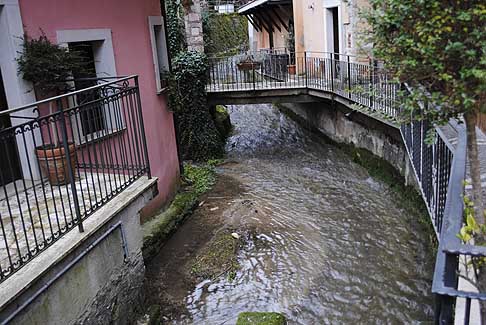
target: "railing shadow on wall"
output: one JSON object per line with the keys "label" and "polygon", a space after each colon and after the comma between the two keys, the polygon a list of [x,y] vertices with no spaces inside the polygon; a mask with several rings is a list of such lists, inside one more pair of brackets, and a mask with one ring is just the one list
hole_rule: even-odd
{"label": "railing shadow on wall", "polygon": [[71,88],[81,84],[87,87],[20,107],[1,112],[0,117],[5,123],[0,130],[0,150],[2,152],[0,174],[0,283],[25,265],[69,231],[76,227],[83,232],[83,221],[143,175],[150,176],[150,172],[137,76],[65,81]]}
{"label": "railing shadow on wall", "polygon": [[[439,324],[448,324],[461,319],[468,325],[471,319],[471,300],[486,300],[486,293],[478,293],[459,289],[459,257],[470,256],[486,256],[486,247],[466,245],[457,237],[463,224],[463,208],[464,182],[466,170],[466,134],[463,126],[452,120],[448,126],[457,131],[458,143],[454,146],[441,128],[423,120],[413,120],[400,126],[401,134],[423,199],[425,203],[439,242],[433,281],[432,290],[436,297],[435,322]],[[376,61],[365,58],[335,53],[313,52],[293,53],[284,49],[268,50],[257,52],[249,52],[230,57],[213,57],[209,59],[209,82],[207,86],[208,93],[216,93],[220,96],[226,92],[305,88],[327,92],[347,99],[354,104],[371,112],[380,114],[399,124],[402,110],[400,97],[407,92],[406,86],[395,82],[383,65]],[[430,128],[435,129],[435,141],[430,145],[426,140]],[[462,304],[464,315],[459,315],[457,305]]]}

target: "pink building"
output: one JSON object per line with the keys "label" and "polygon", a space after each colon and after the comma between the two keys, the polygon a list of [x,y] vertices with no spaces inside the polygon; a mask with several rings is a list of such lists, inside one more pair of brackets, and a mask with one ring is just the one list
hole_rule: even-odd
{"label": "pink building", "polygon": [[[19,324],[109,323],[124,324],[133,322],[140,302],[145,268],[142,250],[143,236],[141,221],[168,202],[178,187],[179,165],[173,115],[168,109],[164,76],[169,67],[164,21],[160,0],[0,0],[0,144],[0,323]],[[51,50],[33,56],[37,74],[47,76],[42,83],[34,78],[36,88],[19,73],[19,58],[23,58],[24,39],[36,39],[35,43]],[[84,68],[70,66],[66,72],[46,73],[62,66],[66,51],[79,54],[84,62]],[[44,89],[54,81],[54,88]]]}
{"label": "pink building", "polygon": [[[0,0],[0,76],[0,111],[22,106],[39,100],[31,90],[33,86],[18,77],[16,58],[22,47],[21,37],[26,34],[33,39],[44,33],[53,44],[81,49],[93,60],[93,76],[100,78],[119,76],[138,75],[141,106],[151,171],[152,175],[159,178],[158,185],[159,194],[147,209],[147,213],[161,206],[174,192],[177,186],[179,171],[173,117],[167,106],[167,98],[161,78],[161,71],[168,69],[168,61],[165,37],[164,21],[159,0],[43,0]],[[13,175],[6,175],[2,183],[21,178],[40,178],[39,171],[27,172],[30,153],[24,153],[35,148],[17,144],[19,153],[15,168],[11,168]],[[108,124],[106,111],[103,116],[96,116],[100,125]],[[18,121],[11,119],[8,123],[14,126]]]}

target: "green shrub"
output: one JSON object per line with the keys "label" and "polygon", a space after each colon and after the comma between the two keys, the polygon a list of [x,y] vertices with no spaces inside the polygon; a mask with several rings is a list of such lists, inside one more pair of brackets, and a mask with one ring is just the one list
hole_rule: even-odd
{"label": "green shrub", "polygon": [[82,71],[86,69],[86,65],[89,64],[77,51],[71,51],[56,44],[51,43],[49,39],[43,34],[38,38],[29,38],[27,35],[23,40],[23,48],[17,61],[18,65],[18,73],[23,79],[32,83],[35,89],[39,94],[44,96],[51,95],[56,95],[64,93],[68,88],[66,80],[72,78],[72,71]]}

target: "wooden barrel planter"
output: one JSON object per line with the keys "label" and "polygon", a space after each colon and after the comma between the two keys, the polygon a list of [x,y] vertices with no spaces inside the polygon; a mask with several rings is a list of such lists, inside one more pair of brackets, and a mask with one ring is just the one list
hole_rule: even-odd
{"label": "wooden barrel planter", "polygon": [[[36,147],[36,155],[41,169],[44,174],[46,174],[51,185],[62,185],[70,183],[68,168],[68,158],[62,145],[57,146],[51,145],[43,145],[45,146]],[[69,146],[69,157],[73,173],[74,173],[76,164],[76,157],[75,146],[71,143]]]}

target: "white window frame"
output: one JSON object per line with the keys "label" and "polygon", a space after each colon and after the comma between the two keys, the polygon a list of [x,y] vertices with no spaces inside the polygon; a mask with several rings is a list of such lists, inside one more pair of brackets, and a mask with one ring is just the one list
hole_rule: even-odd
{"label": "white window frame", "polygon": [[[73,30],[57,30],[57,41],[60,46],[68,47],[68,43],[79,42],[88,42],[92,44],[95,58],[95,64],[96,74],[98,78],[117,76],[111,29],[77,29]],[[108,128],[111,124],[109,118],[115,114],[112,106],[108,105],[103,108],[103,116],[105,127],[103,131],[96,131],[89,134],[78,134],[82,131],[81,127],[73,129],[77,144],[84,144],[108,136],[126,129],[126,125],[122,115],[121,125],[117,128]],[[80,114],[76,114],[73,118],[76,125],[82,125]]]}
{"label": "white window frame", "polygon": [[[162,71],[169,71],[169,65],[167,43],[164,20],[163,16],[149,16],[148,18],[150,38],[152,50],[154,69],[156,85],[156,89],[158,94],[162,93],[164,89],[162,85],[161,75]],[[159,36],[160,36],[158,44],[156,37],[155,27],[160,27],[161,29]]]}
{"label": "white window frame", "polygon": [[[0,36],[0,69],[3,77],[5,92],[7,99],[8,107],[12,108],[35,102],[36,101],[35,94],[32,90],[34,85],[24,80],[17,74],[18,64],[16,60],[22,51],[24,33],[19,0],[0,0],[0,29],[3,32]],[[30,173],[29,166],[37,166],[35,155],[34,142],[29,139],[25,146],[17,146],[24,181]],[[23,117],[27,119],[15,118],[10,119],[13,126],[24,123],[33,117],[36,117],[36,113],[26,110],[14,114]],[[32,180],[37,180],[42,178],[40,170],[32,168]],[[37,143],[40,143],[40,133],[37,129],[33,134]],[[17,135],[18,143],[22,143],[23,140],[21,135]]]}

